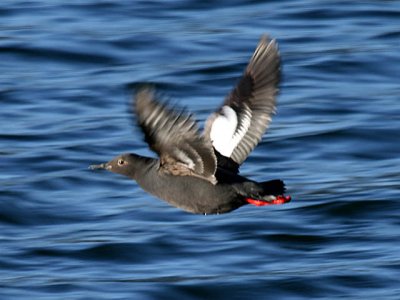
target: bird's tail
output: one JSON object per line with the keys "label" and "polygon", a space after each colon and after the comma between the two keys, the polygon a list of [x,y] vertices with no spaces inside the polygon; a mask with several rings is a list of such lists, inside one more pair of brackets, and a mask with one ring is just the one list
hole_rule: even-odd
{"label": "bird's tail", "polygon": [[247,197],[246,200],[247,203],[257,206],[274,205],[279,204],[283,204],[291,201],[291,196],[285,196],[284,194],[286,190],[284,182],[281,180],[277,179],[275,180],[267,181],[259,183],[258,184],[262,189],[256,197]]}
{"label": "bird's tail", "polygon": [[283,181],[279,179],[275,179],[275,180],[261,182],[261,183],[258,184],[262,187],[263,192],[259,194],[261,194],[261,196],[275,195],[274,196],[282,195],[284,194],[286,190],[285,185]]}

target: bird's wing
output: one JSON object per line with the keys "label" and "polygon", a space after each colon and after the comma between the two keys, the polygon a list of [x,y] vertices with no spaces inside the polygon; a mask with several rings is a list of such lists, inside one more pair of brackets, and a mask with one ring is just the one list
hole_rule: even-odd
{"label": "bird's wing", "polygon": [[[215,150],[221,155],[232,162],[230,165],[237,169],[260,141],[270,122],[272,114],[275,112],[276,100],[280,78],[280,58],[277,46],[276,40],[270,40],[267,36],[263,36],[258,45],[245,70],[243,75],[236,86],[227,97],[220,108],[208,118],[205,128],[205,136],[209,137]],[[218,167],[223,160],[218,157]]]}
{"label": "bird's wing", "polygon": [[170,108],[164,103],[158,102],[154,91],[149,88],[142,88],[136,93],[134,106],[138,122],[145,135],[145,140],[148,144],[150,148],[158,154],[160,158],[160,171],[170,174],[180,176],[196,176],[207,180],[215,184],[216,158],[210,140],[206,137],[200,134],[195,121],[187,114],[182,111],[177,111]]}

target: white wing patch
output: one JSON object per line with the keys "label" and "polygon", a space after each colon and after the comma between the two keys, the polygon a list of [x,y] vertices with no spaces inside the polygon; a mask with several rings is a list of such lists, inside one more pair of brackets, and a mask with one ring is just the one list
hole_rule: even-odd
{"label": "white wing patch", "polygon": [[244,116],[239,129],[238,126],[238,117],[234,109],[229,106],[223,106],[221,110],[217,117],[214,121],[211,127],[210,136],[212,144],[217,151],[221,154],[226,157],[230,157],[236,147],[240,142],[243,137],[246,133],[250,125],[251,121],[251,110],[247,108],[245,111]]}
{"label": "white wing patch", "polygon": [[246,104],[243,109],[243,111],[241,123],[237,129],[233,137],[232,138],[232,143],[234,146],[233,151],[240,142],[247,132],[251,124],[252,112],[251,110]]}

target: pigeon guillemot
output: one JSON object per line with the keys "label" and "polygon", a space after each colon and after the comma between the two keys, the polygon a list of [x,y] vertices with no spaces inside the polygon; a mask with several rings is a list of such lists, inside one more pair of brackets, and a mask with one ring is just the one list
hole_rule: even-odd
{"label": "pigeon guillemot", "polygon": [[106,163],[91,166],[92,169],[105,169],[128,177],[134,180],[146,191],[166,201],[172,205],[192,213],[207,214],[226,213],[247,204],[258,206],[287,203],[291,200],[290,196],[284,196],[285,188],[283,181],[277,179],[263,182],[256,182],[239,175],[239,167],[261,139],[271,120],[271,115],[275,112],[276,96],[280,79],[280,58],[276,42],[263,36],[237,85],[227,97],[219,109],[210,116],[206,122],[204,133],[200,133],[196,124],[190,114],[170,108],[167,103],[157,101],[157,94],[150,88],[140,88],[134,98],[134,109],[138,123],[144,133],[145,139],[151,149],[158,154],[159,158],[153,158],[130,154],[123,154]]}

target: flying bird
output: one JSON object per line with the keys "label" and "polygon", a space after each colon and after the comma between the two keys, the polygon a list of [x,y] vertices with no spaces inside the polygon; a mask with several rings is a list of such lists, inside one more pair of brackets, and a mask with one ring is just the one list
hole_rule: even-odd
{"label": "flying bird", "polygon": [[144,190],[176,207],[192,213],[203,214],[219,214],[226,213],[248,204],[259,206],[281,204],[291,201],[291,196],[285,196],[285,184],[279,179],[261,182],[257,182],[239,175],[239,168],[259,142],[269,125],[276,108],[276,99],[280,77],[280,57],[276,41],[263,35],[241,78],[219,108],[209,116],[206,122],[204,132],[201,132],[192,116],[184,111],[177,110],[169,106],[167,102],[161,101],[154,89],[147,87],[140,88],[135,94],[133,106],[137,121],[151,150],[157,154],[158,158],[146,157],[130,153],[120,155],[106,163],[90,166],[91,169],[105,169],[128,177],[136,181]]}

